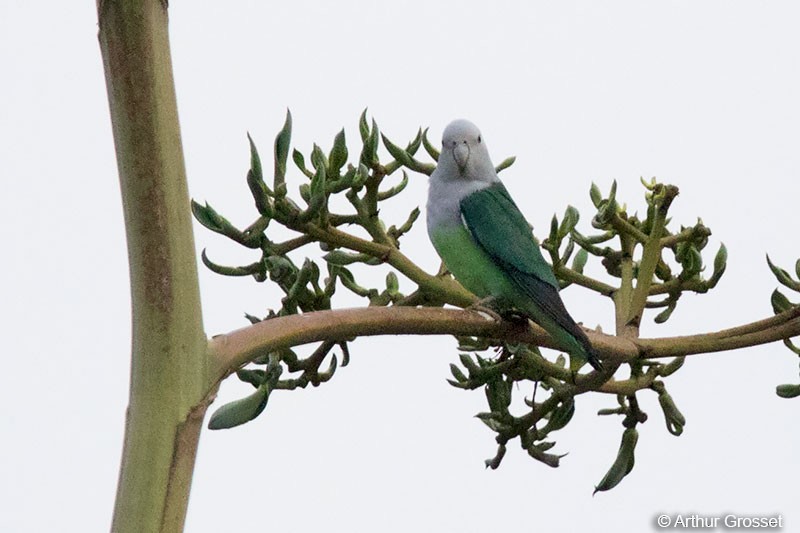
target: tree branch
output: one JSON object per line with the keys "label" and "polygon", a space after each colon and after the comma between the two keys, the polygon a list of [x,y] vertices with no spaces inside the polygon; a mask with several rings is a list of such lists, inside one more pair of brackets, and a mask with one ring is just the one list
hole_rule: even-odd
{"label": "tree branch", "polygon": [[647,240],[644,245],[635,288],[632,295],[629,312],[626,323],[639,326],[644,308],[653,282],[653,276],[661,256],[661,238],[665,228],[668,210],[673,200],[679,194],[676,186],[666,185],[663,190],[652,193],[660,197],[655,202],[655,211],[653,223]]}
{"label": "tree branch", "polygon": [[[395,306],[383,308],[359,308],[317,312],[275,318],[226,334],[216,336],[208,342],[212,368],[209,375],[213,385],[254,359],[276,349],[325,340],[345,340],[360,336],[391,335],[424,335],[443,334],[484,337],[515,342],[523,342],[553,348],[559,348],[543,329],[533,324],[528,330],[506,321],[499,322],[477,311],[426,307],[416,308]],[[649,359],[713,352],[764,344],[800,334],[800,310],[794,309],[775,317],[715,333],[653,339],[626,339],[587,330],[590,340],[603,358],[618,363],[644,358]],[[610,385],[604,393],[631,388],[626,384]]]}
{"label": "tree branch", "polygon": [[604,296],[612,297],[617,289],[608,284],[585,275],[559,263],[554,268],[554,272],[559,279],[585,287],[598,293]]}
{"label": "tree branch", "polygon": [[641,357],[646,358],[657,358],[718,352],[765,344],[789,338],[800,335],[800,308],[796,308],[772,318],[713,333],[657,339],[639,339],[637,343],[641,349]]}
{"label": "tree branch", "polygon": [[335,228],[328,228],[324,229],[310,223],[299,229],[316,240],[321,241],[333,246],[344,247],[354,251],[368,254],[381,259],[395,268],[415,283],[423,290],[427,290],[441,298],[443,302],[455,305],[467,306],[475,303],[476,297],[451,278],[447,277],[432,276],[418,266],[395,247],[366,240],[347,233]]}

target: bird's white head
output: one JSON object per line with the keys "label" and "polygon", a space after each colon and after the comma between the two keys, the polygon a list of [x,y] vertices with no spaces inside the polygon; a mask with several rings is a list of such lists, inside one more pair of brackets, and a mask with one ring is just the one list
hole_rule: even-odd
{"label": "bird's white head", "polygon": [[459,119],[450,123],[444,130],[442,144],[442,151],[439,157],[437,167],[437,174],[443,177],[459,178],[470,181],[494,182],[498,179],[484,140],[479,129],[468,120]]}

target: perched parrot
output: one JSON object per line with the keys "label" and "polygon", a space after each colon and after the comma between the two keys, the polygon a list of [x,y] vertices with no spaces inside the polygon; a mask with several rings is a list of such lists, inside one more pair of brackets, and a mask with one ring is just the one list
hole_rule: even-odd
{"label": "perched parrot", "polygon": [[430,178],[427,205],[427,226],[429,237],[448,270],[466,288],[481,298],[493,300],[503,308],[510,307],[536,322],[564,347],[572,357],[582,363],[588,361],[593,368],[600,370],[602,365],[582,328],[571,318],[559,295],[559,286],[551,267],[544,259],[528,223],[498,177],[479,129],[468,120],[455,120],[446,127],[443,134],[442,149],[437,166]]}

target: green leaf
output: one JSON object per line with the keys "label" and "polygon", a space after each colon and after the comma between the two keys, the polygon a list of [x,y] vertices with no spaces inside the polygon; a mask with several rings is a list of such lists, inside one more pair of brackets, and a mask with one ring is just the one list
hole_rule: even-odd
{"label": "green leaf", "polygon": [[560,455],[544,453],[541,448],[547,449],[551,447],[550,443],[542,443],[538,445],[531,445],[526,450],[531,457],[553,468],[559,467],[560,459],[567,454]]}
{"label": "green leaf", "polygon": [[594,493],[601,491],[606,491],[611,489],[618,485],[621,480],[633,469],[635,461],[634,453],[636,444],[638,440],[638,431],[634,428],[626,428],[623,434],[619,450],[616,459],[609,470],[595,489]]}
{"label": "green leaf", "polygon": [[[327,179],[326,164],[327,161],[322,161],[322,164],[317,169],[317,171],[312,179],[311,188],[312,197],[317,196],[325,196],[325,187]],[[319,152],[324,159],[324,156],[321,151]]]}
{"label": "green leaf", "polygon": [[486,385],[485,391],[488,403],[493,412],[501,412],[506,411],[511,401],[511,381],[507,382],[500,377],[497,377],[488,382]]}
{"label": "green leaf", "polygon": [[272,192],[256,171],[249,169],[247,176],[247,183],[253,197],[258,213],[272,219],[273,213],[271,201]]}
{"label": "green leaf", "polygon": [[316,379],[312,378],[312,385],[316,387],[321,383],[329,381],[333,376],[335,372],[338,367],[338,360],[336,356],[332,355],[329,365],[328,370],[318,373]]}
{"label": "green leaf", "polygon": [[480,419],[483,423],[493,431],[497,432],[501,432],[507,427],[499,421],[496,414],[491,412],[483,412],[475,415],[475,417]]}
{"label": "green leaf", "polygon": [[561,260],[562,264],[568,262],[571,257],[574,250],[575,244],[574,240],[570,239],[562,255],[562,259]]}
{"label": "green leaf", "polygon": [[257,180],[251,170],[249,171],[247,177],[247,183],[253,197],[255,205],[259,213],[260,214],[268,219],[272,218],[274,214],[271,200],[272,192],[263,180]]}
{"label": "green leaf", "polygon": [[417,151],[421,145],[422,141],[422,129],[420,128],[417,133],[414,139],[408,143],[405,150],[409,154],[413,156]]}
{"label": "green leaf", "polygon": [[615,204],[616,202],[615,198],[616,196],[617,184],[616,180],[613,180],[608,199],[609,203],[611,203]]}
{"label": "green leaf", "polygon": [[664,414],[666,426],[671,435],[680,436],[687,421],[684,416],[677,407],[670,394],[665,391],[658,394],[658,400]]}
{"label": "green leaf", "polygon": [[604,228],[609,223],[613,216],[617,214],[618,210],[618,206],[615,199],[617,186],[616,180],[613,180],[608,199],[601,200],[598,210],[592,221],[592,225],[597,228]]}
{"label": "green leaf", "polygon": [[205,227],[217,233],[225,234],[232,226],[225,218],[220,215],[207,203],[203,206],[191,199],[191,210],[196,219]]}
{"label": "green leaf", "polygon": [[334,273],[337,275],[343,285],[349,290],[362,297],[370,297],[377,292],[373,289],[367,289],[357,284],[352,273],[345,267],[334,265],[329,263],[329,272]]}
{"label": "green leaf", "polygon": [[800,347],[796,346],[795,345],[790,339],[784,339],[783,342],[786,347],[795,354],[800,356]]}
{"label": "green leaf", "polygon": [[767,261],[770,269],[773,273],[778,281],[785,286],[795,291],[800,291],[800,282],[794,281],[786,270],[776,266],[772,262],[767,254]]}
{"label": "green leaf", "polygon": [[502,444],[498,445],[498,450],[496,456],[490,459],[484,461],[486,467],[494,470],[498,468],[506,452],[506,446]]}
{"label": "green leaf", "polygon": [[279,282],[287,279],[298,271],[297,267],[294,264],[289,258],[285,256],[272,255],[263,260],[270,274],[270,278],[274,281]]}
{"label": "green leaf", "polygon": [[390,141],[385,135],[380,135],[383,143],[390,155],[396,159],[402,165],[415,171],[430,175],[436,167],[434,165],[422,163],[416,160],[403,149]]}
{"label": "green leaf", "polygon": [[665,323],[669,319],[676,308],[677,303],[677,299],[670,298],[670,300],[667,306],[664,310],[657,314],[654,320],[655,323],[660,324]]}
{"label": "green leaf", "polygon": [[247,136],[250,145],[251,165],[251,169],[256,179],[263,180],[263,176],[262,167],[259,154],[253,140],[251,136],[248,131]]}
{"label": "green leaf", "polygon": [[779,397],[788,399],[793,398],[800,396],[800,384],[783,384],[776,387],[776,393]]}
{"label": "green leaf", "polygon": [[413,168],[414,164],[413,159],[405,150],[391,142],[384,134],[381,134],[381,138],[385,147],[386,147],[390,154],[401,163],[409,168]]}
{"label": "green leaf", "polygon": [[548,422],[542,431],[549,432],[559,430],[566,426],[571,420],[575,412],[575,404],[574,397],[569,397],[557,406],[550,414]]}
{"label": "green leaf", "polygon": [[378,147],[379,135],[380,133],[376,122],[373,118],[372,123],[372,128],[369,132],[369,136],[364,140],[360,160],[366,167],[371,167],[378,163],[377,151]]}
{"label": "green leaf", "polygon": [[323,258],[326,262],[332,265],[343,266],[359,262],[365,262],[373,257],[364,253],[352,253],[339,250],[334,250],[324,255]]}
{"label": "green leaf", "polygon": [[538,450],[542,451],[546,451],[552,449],[555,445],[557,443],[549,441],[544,441],[546,442],[541,442],[535,445]]}
{"label": "green leaf", "polygon": [[456,380],[447,378],[446,382],[452,386],[463,390],[471,390],[471,387],[467,384],[461,383]]}
{"label": "green leaf", "polygon": [[227,429],[238,426],[256,418],[266,407],[270,392],[270,387],[266,384],[262,384],[257,390],[248,396],[224,405],[215,411],[211,417],[208,424],[208,428],[212,430]]}
{"label": "green leaf", "polygon": [[514,156],[510,156],[504,160],[498,165],[496,166],[495,170],[498,174],[499,173],[514,164],[516,157]]}
{"label": "green leaf", "polygon": [[480,371],[480,367],[476,364],[468,354],[460,353],[459,357],[462,364],[468,371],[470,375]]}
{"label": "green leaf", "polygon": [[668,363],[662,367],[659,371],[659,375],[663,377],[667,377],[675,372],[681,368],[685,362],[686,356],[678,356]]}
{"label": "green leaf", "polygon": [[217,224],[218,216],[216,212],[210,207],[208,203],[204,206],[201,205],[193,199],[191,201],[191,209],[195,219],[205,227],[214,231],[219,231],[219,228]]}
{"label": "green leaf", "polygon": [[368,179],[370,174],[367,166],[362,163],[359,163],[358,168],[352,182],[352,186],[353,190],[358,191],[362,188]]}
{"label": "green leaf", "polygon": [[790,309],[795,306],[790,302],[786,296],[781,293],[778,289],[775,289],[771,296],[771,303],[775,314],[780,314]]}
{"label": "green leaf", "polygon": [[712,288],[716,285],[726,270],[726,266],[728,255],[726,246],[722,242],[714,259],[713,266],[713,272],[711,278],[709,279],[709,283]]}
{"label": "green leaf", "polygon": [[346,164],[348,156],[344,129],[342,129],[335,137],[333,145],[328,159],[330,163],[329,169],[334,173],[336,173]]}
{"label": "green leaf", "polygon": [[207,256],[205,248],[201,253],[201,259],[204,265],[212,271],[218,274],[230,276],[246,276],[253,275],[257,281],[264,281],[265,277],[265,271],[261,261],[242,267],[229,267],[217,264],[211,261]]}
{"label": "green leaf", "polygon": [[576,254],[573,261],[571,269],[578,273],[582,274],[584,270],[586,264],[588,260],[588,252],[584,248],[580,248]]}
{"label": "green leaf", "polygon": [[468,381],[468,379],[461,370],[458,366],[451,362],[450,369],[453,376],[454,376],[458,383],[463,383]]}
{"label": "green leaf", "polygon": [[365,108],[362,113],[359,120],[359,131],[362,141],[365,142],[369,136],[370,132],[366,117],[367,115],[367,108]]}
{"label": "green leaf", "polygon": [[693,243],[687,242],[678,244],[679,253],[675,256],[684,268],[679,277],[684,280],[693,278],[703,269],[702,256],[700,252]]}
{"label": "green leaf", "polygon": [[727,250],[726,246],[722,242],[720,247],[715,257],[713,265],[714,265],[714,272],[720,271],[724,271],[726,267],[727,257],[728,257]]}
{"label": "green leaf", "polygon": [[568,205],[565,211],[564,217],[560,226],[558,229],[558,233],[559,241],[572,232],[579,220],[580,216],[579,212],[575,207]]}
{"label": "green leaf", "polygon": [[550,231],[548,238],[548,242],[549,240],[555,248],[560,244],[560,240],[558,238],[558,232],[559,224],[557,216],[554,214],[551,220]]}
{"label": "green leaf", "polygon": [[287,109],[286,119],[283,127],[276,137],[274,145],[274,183],[273,187],[276,197],[281,198],[287,194],[285,182],[286,166],[291,138],[292,122],[291,112]]}
{"label": "green leaf", "polygon": [[310,159],[311,164],[315,171],[319,172],[320,168],[327,168],[328,164],[327,158],[319,146],[315,143],[313,146],[311,154]]}
{"label": "green leaf", "polygon": [[299,186],[299,192],[302,199],[308,204],[310,203],[311,199],[311,185],[307,183],[304,183]]}
{"label": "green leaf", "polygon": [[654,189],[656,185],[656,181],[655,177],[652,177],[650,181],[645,180],[644,178],[640,176],[640,181],[645,188],[650,191]]}
{"label": "green leaf", "polygon": [[[324,215],[326,208],[327,197],[326,190],[327,177],[326,170],[326,161],[318,160],[319,166],[315,164],[316,168],[316,172],[311,182],[309,192],[310,197],[307,209],[298,216],[298,221],[305,222]],[[324,154],[320,150],[315,153],[324,158]]]}
{"label": "green leaf", "polygon": [[266,371],[259,369],[239,369],[236,373],[238,378],[242,381],[248,383],[257,388],[261,386],[265,382],[267,375]]}
{"label": "green leaf", "polygon": [[313,177],[313,173],[308,169],[306,168],[305,164],[305,160],[303,154],[296,149],[294,149],[292,155],[294,163],[303,174],[310,179]]}
{"label": "green leaf", "polygon": [[402,174],[402,178],[399,184],[396,185],[385,191],[378,192],[377,197],[377,201],[383,201],[395,196],[401,192],[405,189],[409,181],[407,173],[403,169]]}
{"label": "green leaf", "polygon": [[427,153],[436,161],[438,160],[440,153],[430,142],[427,136],[429,130],[427,127],[423,132],[423,145]]}
{"label": "green leaf", "polygon": [[590,190],[590,198],[593,204],[598,209],[602,200],[602,194],[598,186],[593,182],[592,182]]}
{"label": "green leaf", "polygon": [[394,271],[389,271],[386,276],[386,283],[387,291],[392,295],[396,295],[399,291],[399,281],[397,276]]}

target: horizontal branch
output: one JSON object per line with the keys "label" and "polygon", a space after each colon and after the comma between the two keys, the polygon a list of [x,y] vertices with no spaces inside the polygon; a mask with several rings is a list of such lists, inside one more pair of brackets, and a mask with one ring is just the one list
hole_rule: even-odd
{"label": "horizontal branch", "polygon": [[[346,340],[361,336],[392,335],[441,335],[476,336],[528,343],[553,348],[559,347],[542,328],[534,325],[527,330],[507,321],[499,321],[477,311],[428,307],[401,307],[393,306],[344,309],[273,318],[223,335],[214,336],[209,343],[209,350],[212,360],[211,378],[217,381],[256,358],[276,349],[326,340]],[[632,342],[588,330],[589,337],[602,356],[619,360],[626,360],[638,356],[638,349]]]}
{"label": "horizontal branch", "polygon": [[[400,307],[394,306],[344,309],[273,318],[229,333],[213,337],[209,342],[209,352],[211,359],[210,386],[254,359],[277,349],[326,340],[346,340],[361,336],[392,335],[443,335],[476,336],[516,342],[523,342],[551,348],[560,348],[545,331],[536,325],[526,329],[507,321],[498,321],[478,311],[427,307]],[[588,330],[587,335],[603,359],[618,363],[630,361],[637,358],[659,358],[722,351],[763,344],[800,335],[800,310],[795,309],[774,317],[724,331],[689,336],[649,339],[626,339]]]}
{"label": "horizontal branch", "polygon": [[657,339],[638,339],[636,342],[641,349],[641,357],[646,358],[657,358],[718,352],[765,344],[793,337],[800,335],[800,308],[795,308],[774,317],[737,327],[712,333]]}

